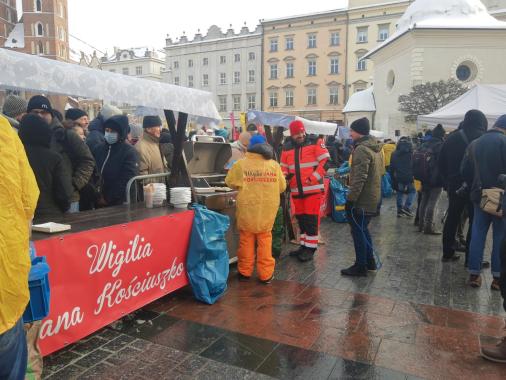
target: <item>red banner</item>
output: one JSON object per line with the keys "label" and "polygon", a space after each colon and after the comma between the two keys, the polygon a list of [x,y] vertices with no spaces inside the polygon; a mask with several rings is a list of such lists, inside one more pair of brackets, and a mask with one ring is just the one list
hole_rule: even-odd
{"label": "red banner", "polygon": [[188,284],[186,272],[186,256],[193,219],[193,211],[189,211],[155,218],[42,240],[35,243],[38,256],[46,256],[51,270],[49,277],[51,292],[50,314],[42,323],[40,334],[40,344],[43,355],[47,355],[90,334],[129,313],[171,292]]}

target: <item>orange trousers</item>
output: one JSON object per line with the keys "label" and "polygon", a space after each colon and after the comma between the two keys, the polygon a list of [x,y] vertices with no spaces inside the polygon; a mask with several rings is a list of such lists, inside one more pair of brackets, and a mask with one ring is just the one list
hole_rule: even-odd
{"label": "orange trousers", "polygon": [[240,235],[238,251],[238,271],[244,276],[251,277],[253,273],[255,264],[255,243],[257,243],[256,261],[257,265],[257,271],[258,277],[261,281],[265,281],[271,278],[274,272],[275,264],[275,260],[272,256],[272,235],[271,231],[259,233],[257,234],[241,230]]}

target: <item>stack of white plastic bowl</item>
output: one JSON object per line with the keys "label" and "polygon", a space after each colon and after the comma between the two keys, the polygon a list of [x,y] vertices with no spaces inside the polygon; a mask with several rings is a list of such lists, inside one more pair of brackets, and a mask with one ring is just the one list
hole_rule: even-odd
{"label": "stack of white plastic bowl", "polygon": [[170,198],[171,202],[175,208],[186,208],[191,201],[191,188],[189,187],[175,187],[170,189]]}
{"label": "stack of white plastic bowl", "polygon": [[153,206],[157,207],[158,206],[162,206],[164,202],[167,198],[166,185],[163,183],[154,183],[153,185],[154,189],[153,200]]}

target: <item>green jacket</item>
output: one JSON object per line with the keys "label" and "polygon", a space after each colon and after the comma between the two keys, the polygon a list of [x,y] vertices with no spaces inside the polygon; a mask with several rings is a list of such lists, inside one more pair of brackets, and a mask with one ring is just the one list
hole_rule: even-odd
{"label": "green jacket", "polygon": [[381,199],[381,179],[384,172],[384,159],[382,153],[382,144],[378,140],[371,136],[365,136],[355,142],[355,148],[352,155],[352,161],[350,173],[349,190],[347,200],[353,203],[356,208],[364,209],[365,213],[373,214],[377,214],[377,208]]}

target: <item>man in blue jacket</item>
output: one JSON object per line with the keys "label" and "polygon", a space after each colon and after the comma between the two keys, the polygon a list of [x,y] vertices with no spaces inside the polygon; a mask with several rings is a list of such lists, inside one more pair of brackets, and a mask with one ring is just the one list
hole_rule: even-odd
{"label": "man in blue jacket", "polygon": [[126,186],[129,180],[138,174],[139,157],[135,148],[126,141],[128,134],[129,127],[128,118],[123,115],[116,115],[108,119],[104,124],[104,137],[105,141],[99,145],[93,151],[97,166],[103,182],[102,191],[102,198],[99,203],[101,207],[118,205],[123,204],[126,200]]}

